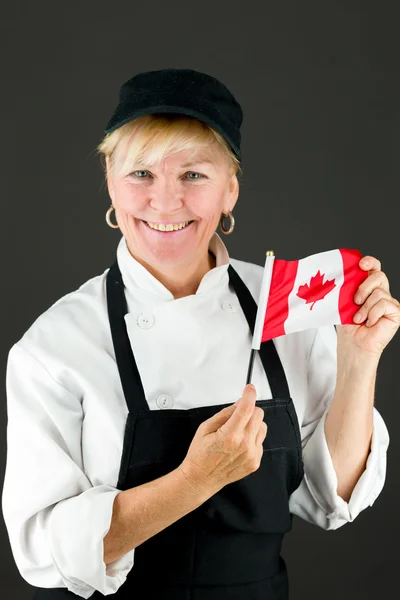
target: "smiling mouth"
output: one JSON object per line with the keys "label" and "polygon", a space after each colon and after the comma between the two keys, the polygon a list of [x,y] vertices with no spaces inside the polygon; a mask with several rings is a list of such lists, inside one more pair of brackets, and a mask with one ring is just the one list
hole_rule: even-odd
{"label": "smiling mouth", "polygon": [[163,230],[156,228],[150,226],[147,221],[140,219],[147,227],[153,231],[156,231],[162,233],[176,233],[185,229],[189,227],[194,221],[194,220],[187,221],[187,225],[178,229],[167,230]]}

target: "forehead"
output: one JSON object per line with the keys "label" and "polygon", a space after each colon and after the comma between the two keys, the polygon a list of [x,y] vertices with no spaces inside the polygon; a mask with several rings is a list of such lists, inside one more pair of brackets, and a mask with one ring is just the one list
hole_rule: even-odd
{"label": "forehead", "polygon": [[[193,147],[188,149],[184,149],[166,156],[157,161],[157,159],[152,165],[158,165],[162,167],[179,168],[187,168],[200,163],[208,166],[217,168],[219,166],[223,163],[223,153],[216,148]],[[142,165],[151,164],[144,156],[142,159],[138,158],[137,163]]]}

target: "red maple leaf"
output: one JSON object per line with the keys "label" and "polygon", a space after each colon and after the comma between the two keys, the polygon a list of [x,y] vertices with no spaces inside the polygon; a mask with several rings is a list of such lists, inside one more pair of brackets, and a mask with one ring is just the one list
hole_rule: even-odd
{"label": "red maple leaf", "polygon": [[300,285],[296,295],[302,299],[306,300],[306,304],[308,303],[312,303],[310,310],[312,309],[316,301],[323,299],[335,286],[336,288],[335,279],[324,281],[326,282],[322,283],[324,274],[321,275],[320,270],[318,270],[317,274],[311,277],[310,284]]}

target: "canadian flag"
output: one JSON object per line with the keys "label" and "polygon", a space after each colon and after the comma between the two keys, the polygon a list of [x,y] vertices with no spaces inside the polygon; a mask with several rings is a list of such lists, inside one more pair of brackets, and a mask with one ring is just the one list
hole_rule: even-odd
{"label": "canadian flag", "polygon": [[330,324],[354,324],[353,317],[359,308],[353,299],[360,284],[368,277],[368,273],[358,266],[362,256],[361,252],[355,249],[340,248],[315,254],[298,260],[288,261],[279,259],[267,254],[254,332],[252,348],[259,349],[260,343],[289,333]]}

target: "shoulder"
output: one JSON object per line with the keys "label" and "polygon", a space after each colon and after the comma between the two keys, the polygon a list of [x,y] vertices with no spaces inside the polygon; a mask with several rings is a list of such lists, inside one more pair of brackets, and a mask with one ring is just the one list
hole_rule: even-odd
{"label": "shoulder", "polygon": [[231,265],[239,275],[250,291],[254,299],[258,303],[264,270],[264,266],[230,257],[230,263]]}
{"label": "shoulder", "polygon": [[46,310],[40,314],[15,344],[33,356],[53,373],[58,371],[60,364],[68,365],[93,356],[95,349],[103,346],[109,341],[107,335],[108,319],[106,295],[106,278],[109,268],[101,274],[93,277],[84,282],[80,287],[62,296]]}

